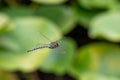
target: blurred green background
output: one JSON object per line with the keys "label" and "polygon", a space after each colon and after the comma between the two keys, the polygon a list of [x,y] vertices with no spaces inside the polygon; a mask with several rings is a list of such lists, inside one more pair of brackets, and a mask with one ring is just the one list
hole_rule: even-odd
{"label": "blurred green background", "polygon": [[[120,80],[120,1],[118,0],[60,0],[0,0],[0,80]],[[34,48],[39,45],[46,44],[50,43],[43,36],[38,33],[40,32],[52,41],[60,41],[60,47],[53,49],[41,49],[28,53],[27,50]]]}

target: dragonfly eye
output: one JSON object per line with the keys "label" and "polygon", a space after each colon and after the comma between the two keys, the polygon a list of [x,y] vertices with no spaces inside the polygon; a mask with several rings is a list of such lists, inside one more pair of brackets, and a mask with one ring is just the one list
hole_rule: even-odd
{"label": "dragonfly eye", "polygon": [[48,47],[49,48],[54,49],[52,48],[57,48],[58,47],[58,43],[56,42],[51,42]]}
{"label": "dragonfly eye", "polygon": [[48,48],[51,48],[51,45],[48,45]]}
{"label": "dragonfly eye", "polygon": [[57,46],[59,46],[58,42],[56,45]]}

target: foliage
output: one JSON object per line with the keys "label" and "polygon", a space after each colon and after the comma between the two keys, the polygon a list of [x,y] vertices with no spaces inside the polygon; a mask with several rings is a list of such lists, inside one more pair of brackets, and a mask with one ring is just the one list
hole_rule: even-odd
{"label": "foliage", "polygon": [[[79,80],[120,80],[120,48],[119,44],[120,40],[120,19],[119,2],[116,0],[103,0],[105,1],[97,0],[75,0],[71,1],[63,0],[28,0],[27,4],[24,0],[0,0],[0,37],[0,80],[18,80],[16,76],[12,72],[16,71],[20,71],[24,73],[28,73],[33,72],[36,70],[40,70],[44,72],[51,72],[57,75],[61,75],[68,74],[74,77]],[[73,31],[77,23],[81,25],[88,30],[88,36],[92,39],[99,39],[98,42],[85,45],[78,47],[76,46],[77,42],[75,41],[73,37],[63,37]],[[39,32],[43,34],[51,40],[49,41],[61,41],[59,48],[53,49],[41,49],[31,52],[27,52],[27,50],[34,48],[38,43],[43,44],[49,44],[47,40],[42,38]],[[106,42],[101,42],[101,40],[106,40]],[[77,35],[78,37],[81,35]]]}

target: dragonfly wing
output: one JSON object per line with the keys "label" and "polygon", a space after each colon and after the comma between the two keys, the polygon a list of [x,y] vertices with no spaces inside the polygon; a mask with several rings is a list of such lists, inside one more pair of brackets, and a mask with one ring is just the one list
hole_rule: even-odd
{"label": "dragonfly wing", "polygon": [[45,38],[48,42],[52,42],[50,39],[43,34],[41,33],[43,32],[39,32],[39,34]]}
{"label": "dragonfly wing", "polygon": [[44,44],[38,43],[38,45],[37,43],[35,47],[43,46],[47,46],[49,44]]}

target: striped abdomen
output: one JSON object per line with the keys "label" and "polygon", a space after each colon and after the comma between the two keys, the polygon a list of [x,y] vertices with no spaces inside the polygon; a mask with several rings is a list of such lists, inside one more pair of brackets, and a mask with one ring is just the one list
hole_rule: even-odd
{"label": "striped abdomen", "polygon": [[35,50],[43,48],[48,48],[48,46],[39,46],[37,47],[27,51],[28,52],[34,51]]}

